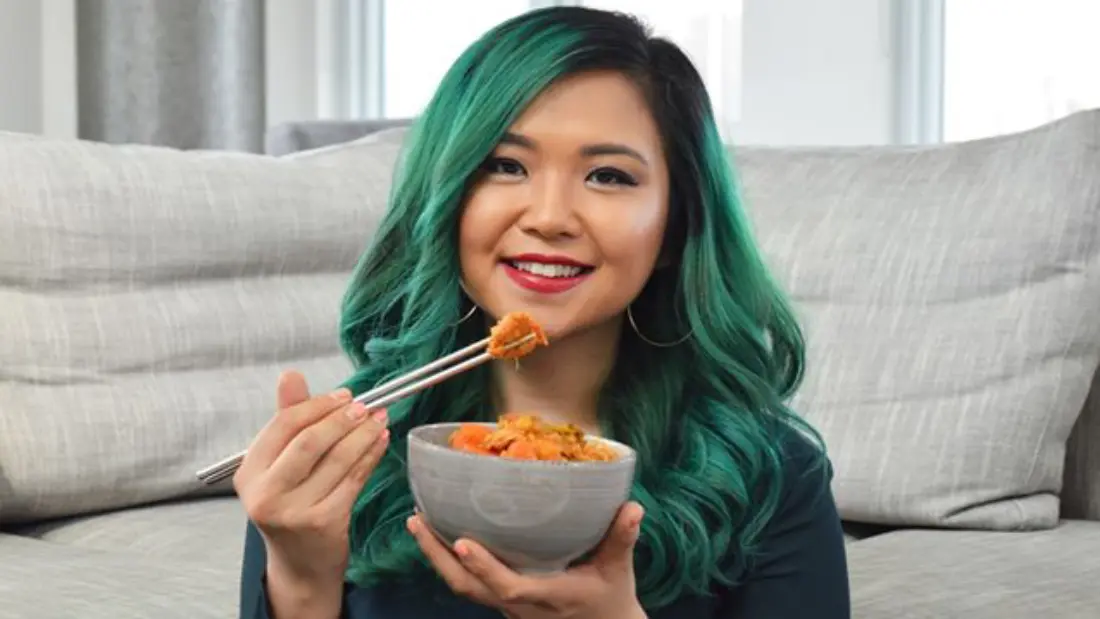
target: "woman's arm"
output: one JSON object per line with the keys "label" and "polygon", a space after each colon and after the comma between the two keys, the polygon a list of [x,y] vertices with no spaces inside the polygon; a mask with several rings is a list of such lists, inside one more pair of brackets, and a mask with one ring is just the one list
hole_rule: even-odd
{"label": "woman's arm", "polygon": [[282,578],[276,573],[269,573],[266,549],[261,534],[250,521],[246,530],[240,592],[240,619],[282,619],[286,617],[301,619],[316,617],[320,619],[338,619],[342,617],[343,593],[343,582],[336,583],[326,592],[313,587],[301,586]]}
{"label": "woman's arm", "polygon": [[816,448],[800,437],[790,443],[785,476],[787,490],[761,541],[759,556],[750,567],[744,582],[726,594],[714,619],[849,619],[851,615],[847,564],[841,523],[830,487],[832,477],[831,468],[825,471],[813,468],[817,456]]}

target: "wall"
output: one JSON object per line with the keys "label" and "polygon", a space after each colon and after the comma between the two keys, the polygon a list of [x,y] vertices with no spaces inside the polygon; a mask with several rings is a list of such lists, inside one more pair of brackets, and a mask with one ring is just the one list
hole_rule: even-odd
{"label": "wall", "polygon": [[[894,111],[889,0],[746,0],[744,11],[744,95],[741,101],[742,117],[734,129],[734,138],[742,144],[877,144],[891,141]],[[63,137],[76,136],[73,0],[0,0],[0,130],[28,132]],[[332,79],[329,42],[324,36],[324,14],[332,0],[269,0],[267,17],[268,35],[267,123],[316,118],[332,107],[316,86]]]}
{"label": "wall", "polygon": [[741,118],[734,128],[734,138],[737,143],[772,144],[888,144],[893,138],[894,116],[891,5],[887,0],[745,0],[743,16],[744,37]]}
{"label": "wall", "polygon": [[41,27],[37,30],[41,38],[41,65],[44,69],[41,73],[41,133],[56,137],[71,137],[77,135],[77,117],[75,0],[40,0],[41,14]]}
{"label": "wall", "polygon": [[319,109],[318,78],[319,54],[325,50],[317,45],[318,13],[317,8],[323,4],[313,0],[267,0],[266,20],[267,24],[266,53],[267,71],[266,94],[268,126],[290,121],[317,118]]}
{"label": "wall", "polygon": [[0,0],[0,130],[40,133],[43,125],[43,82],[42,59],[41,8],[38,3],[24,0]]}

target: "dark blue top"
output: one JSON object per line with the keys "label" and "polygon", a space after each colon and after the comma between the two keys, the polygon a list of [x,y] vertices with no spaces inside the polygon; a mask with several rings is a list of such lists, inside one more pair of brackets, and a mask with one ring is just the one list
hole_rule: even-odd
{"label": "dark blue top", "polygon": [[[666,607],[649,611],[651,619],[850,619],[850,608],[846,558],[840,521],[829,486],[830,477],[810,470],[815,463],[816,448],[801,440],[791,441],[784,473],[785,489],[779,508],[764,532],[758,557],[736,587],[716,589],[711,597],[685,597]],[[360,588],[346,584],[342,619],[502,619],[499,612],[462,599],[443,601],[419,592],[402,591],[400,587]],[[266,553],[259,533],[250,522],[246,532],[241,588],[240,619],[272,619],[266,595],[264,581]]]}

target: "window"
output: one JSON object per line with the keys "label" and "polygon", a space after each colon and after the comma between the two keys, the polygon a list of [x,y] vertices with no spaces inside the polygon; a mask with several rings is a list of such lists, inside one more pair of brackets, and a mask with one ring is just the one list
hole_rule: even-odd
{"label": "window", "polygon": [[670,4],[660,0],[549,0],[480,0],[476,2],[441,2],[437,0],[339,0],[345,8],[336,18],[349,23],[337,23],[333,32],[339,49],[347,50],[342,88],[351,103],[345,115],[352,117],[406,118],[417,115],[427,103],[449,66],[467,46],[491,27],[511,17],[540,6],[574,4],[628,12],[639,16],[657,33],[678,43],[695,63],[704,78],[723,132],[727,134],[739,115],[741,62],[741,0],[682,0]]}
{"label": "window", "polygon": [[696,66],[703,78],[713,105],[720,130],[727,139],[731,136],[734,124],[740,116],[742,0],[709,1],[703,0],[583,0],[581,5],[633,14],[649,25],[655,34],[669,39],[682,48]]}
{"label": "window", "polygon": [[965,140],[1025,130],[1054,120],[1076,111],[1100,106],[1100,38],[1095,34],[1100,28],[1100,3],[1093,0],[947,0],[944,8],[943,139],[947,141]]}
{"label": "window", "polygon": [[383,116],[391,118],[405,118],[417,115],[426,104],[449,67],[465,48],[492,27],[531,8],[530,0],[480,0],[476,2],[442,2],[438,0],[402,0],[385,2],[383,32],[384,42],[383,65],[384,93],[382,105]]}

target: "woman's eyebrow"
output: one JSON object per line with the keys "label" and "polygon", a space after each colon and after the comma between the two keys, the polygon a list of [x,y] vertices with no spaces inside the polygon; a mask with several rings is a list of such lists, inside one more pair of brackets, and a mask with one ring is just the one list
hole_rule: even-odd
{"label": "woman's eyebrow", "polygon": [[[605,155],[621,155],[633,158],[645,165],[649,164],[649,160],[637,150],[623,144],[615,143],[597,143],[583,146],[580,153],[586,157]],[[530,138],[513,132],[505,132],[501,139],[501,144],[508,144],[532,150],[537,150],[536,142]]]}
{"label": "woman's eyebrow", "polygon": [[648,165],[648,160],[638,151],[626,145],[615,143],[601,143],[584,146],[581,151],[584,156],[589,157],[603,155],[622,155],[630,157],[637,160],[644,165]]}

